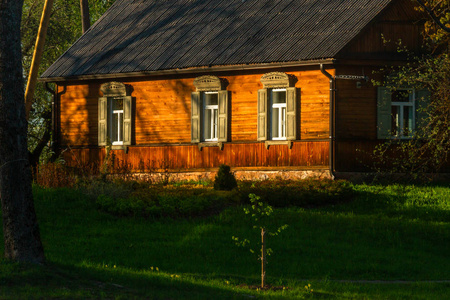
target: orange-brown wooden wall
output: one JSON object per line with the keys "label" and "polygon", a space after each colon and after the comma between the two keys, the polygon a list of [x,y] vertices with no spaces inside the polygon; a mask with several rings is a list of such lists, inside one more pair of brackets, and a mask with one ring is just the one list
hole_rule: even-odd
{"label": "orange-brown wooden wall", "polygon": [[[127,169],[146,172],[153,171],[161,172],[168,171],[202,171],[217,167],[221,164],[227,164],[236,169],[268,170],[283,169],[294,169],[303,170],[328,168],[329,146],[328,141],[314,142],[300,142],[294,142],[291,150],[285,145],[273,145],[267,150],[263,143],[227,143],[222,151],[217,147],[205,147],[200,151],[196,145],[184,145],[140,146],[131,146],[126,154],[123,150],[112,150],[115,163],[119,166],[126,165]],[[94,165],[98,167],[105,161],[105,148],[73,148],[64,152],[64,158],[68,165],[83,167]]]}
{"label": "orange-brown wooden wall", "polygon": [[[214,168],[224,163],[234,167],[267,167],[298,166],[303,168],[314,167],[324,167],[328,166],[329,108],[329,81],[317,67],[297,71],[287,70],[286,73],[296,77],[296,86],[300,92],[298,98],[298,140],[291,149],[286,145],[273,145],[267,150],[263,142],[257,142],[257,90],[263,88],[259,78],[267,72],[249,72],[245,74],[228,73],[224,74],[212,74],[228,81],[227,89],[230,93],[230,139],[222,151],[217,147],[205,147],[200,151],[198,146],[190,143],[191,92],[196,91],[192,81],[199,75],[174,78],[162,78],[137,80],[115,79],[132,87],[131,95],[135,101],[134,128],[134,144],[130,146],[127,154],[122,151],[117,151],[118,157],[132,164],[135,169],[141,161],[155,161],[155,164],[165,164],[175,170]],[[100,85],[106,81],[93,81],[86,83],[74,83],[58,86],[60,106],[60,122],[61,126],[60,143],[62,149],[70,147],[71,151],[65,155],[66,159],[93,162],[102,156],[104,151],[97,147],[97,132],[98,99],[100,95]]]}

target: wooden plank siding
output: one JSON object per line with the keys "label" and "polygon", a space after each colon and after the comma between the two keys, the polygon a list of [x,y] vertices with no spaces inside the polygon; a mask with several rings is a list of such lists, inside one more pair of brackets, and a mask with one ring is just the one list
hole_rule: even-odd
{"label": "wooden plank siding", "polygon": [[[368,76],[369,81],[360,80],[354,80],[336,79],[336,92],[335,97],[336,123],[335,134],[338,139],[353,139],[372,140],[377,139],[377,88],[372,82],[372,80],[381,81],[382,79],[379,69],[372,67],[339,66],[336,71],[336,75],[345,75]],[[359,81],[361,86],[357,85]]]}
{"label": "wooden plank siding", "polygon": [[[266,149],[263,143],[230,143],[225,145],[223,151],[216,147],[205,147],[200,151],[196,145],[133,146],[129,148],[128,154],[121,150],[112,150],[117,165],[126,164],[130,170],[137,172],[162,171],[166,170],[177,171],[201,170],[215,168],[224,163],[229,165],[233,168],[248,168],[269,170],[278,168],[305,169],[328,168],[329,142],[325,141],[311,142],[294,142],[292,149],[284,145],[273,145]],[[105,159],[105,148],[74,148],[64,152],[63,157],[68,165],[81,167],[89,165],[95,165],[99,167]]]}
{"label": "wooden plank siding", "polygon": [[[141,161],[155,161],[155,164],[166,165],[175,170],[214,168],[224,163],[234,167],[281,167],[288,166],[315,167],[319,166],[324,168],[328,165],[329,109],[329,81],[316,67],[298,71],[285,71],[290,75],[296,77],[296,87],[302,92],[298,94],[297,130],[298,140],[291,149],[286,145],[273,145],[267,150],[263,142],[257,142],[257,91],[263,87],[259,79],[266,73],[248,72],[242,75],[237,73],[217,74],[218,77],[228,82],[230,109],[229,119],[230,137],[222,152],[218,147],[205,147],[200,151],[197,144],[190,144],[191,92],[195,91],[193,84],[195,77],[189,76],[172,79],[163,78],[134,80],[114,79],[131,87],[134,104],[134,140],[127,153],[123,151],[115,151],[117,158],[129,162],[135,169]],[[98,97],[100,97],[100,85],[105,82],[92,81],[86,84],[70,83],[58,87],[58,94],[60,105],[60,122],[61,126],[60,145],[61,149],[69,148],[73,151],[65,153],[65,158],[74,163],[78,160],[84,163],[102,160],[102,149],[97,147],[98,131]]]}
{"label": "wooden plank siding", "polygon": [[406,53],[398,53],[398,42],[401,41],[401,47],[405,47],[411,51],[418,53],[422,51],[421,48],[423,39],[422,35],[424,14],[414,9],[409,0],[403,0],[392,3],[384,13],[356,38],[343,49],[338,56],[343,58],[358,59],[384,59],[391,60],[395,58],[402,59],[406,59]]}
{"label": "wooden plank siding", "polygon": [[335,167],[337,172],[374,172],[374,161],[373,152],[378,145],[384,143],[384,140],[337,140],[335,148],[336,158],[336,163]]}

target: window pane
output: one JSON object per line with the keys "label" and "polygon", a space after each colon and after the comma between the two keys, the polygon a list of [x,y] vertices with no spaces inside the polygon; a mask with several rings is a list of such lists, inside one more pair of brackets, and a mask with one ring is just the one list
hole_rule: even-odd
{"label": "window pane", "polygon": [[123,110],[123,99],[121,98],[115,98],[117,99],[113,99],[112,104],[112,108],[113,112],[115,110]]}
{"label": "window pane", "polygon": [[120,117],[119,119],[119,114],[115,113],[113,113],[112,118],[112,129],[111,127],[112,135],[112,141],[110,142],[115,142],[120,141],[119,138],[119,123]]}
{"label": "window pane", "polygon": [[403,109],[403,135],[406,136],[410,135],[412,134],[413,120],[413,110],[411,106],[404,106]]}
{"label": "window pane", "polygon": [[212,139],[211,132],[211,124],[212,112],[210,109],[206,109],[205,111],[204,130],[204,136],[205,140],[209,140]]}
{"label": "window pane", "polygon": [[117,113],[113,113],[112,116],[112,122],[111,135],[112,143],[121,142],[123,141],[123,115],[122,111]]}
{"label": "window pane", "polygon": [[212,137],[213,139],[217,139],[217,135],[218,119],[218,109],[213,109],[212,111],[213,117],[212,124],[213,122]]}
{"label": "window pane", "polygon": [[118,124],[119,129],[118,132],[119,137],[118,141],[122,142],[123,140],[123,113],[119,113]]}
{"label": "window pane", "polygon": [[272,91],[272,102],[273,104],[282,103],[286,103],[286,91]]}
{"label": "window pane", "polygon": [[397,136],[398,135],[399,127],[399,120],[400,122],[399,113],[400,113],[399,106],[392,106],[391,125],[392,134],[393,136]]}
{"label": "window pane", "polygon": [[278,110],[280,109],[276,108],[273,108],[272,111],[272,125],[271,123],[272,133],[271,131],[272,138],[277,138],[278,136],[278,126],[279,122],[278,115],[279,117]]}
{"label": "window pane", "polygon": [[206,106],[213,105],[218,105],[218,93],[205,93],[205,104]]}
{"label": "window pane", "polygon": [[218,110],[217,108],[213,108],[211,109],[205,109],[204,126],[204,139],[207,140],[212,140],[217,139],[217,134],[218,114]]}

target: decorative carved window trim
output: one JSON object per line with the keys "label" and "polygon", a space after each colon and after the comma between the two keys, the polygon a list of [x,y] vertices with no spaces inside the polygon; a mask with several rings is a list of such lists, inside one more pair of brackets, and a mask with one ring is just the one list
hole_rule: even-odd
{"label": "decorative carved window trim", "polygon": [[105,97],[124,96],[128,96],[127,94],[127,90],[126,85],[120,82],[116,82],[112,81],[114,82],[110,82],[102,84],[100,89],[103,94]]}
{"label": "decorative carved window trim", "polygon": [[289,77],[286,73],[280,72],[271,72],[263,75],[260,80],[263,85],[264,90],[265,89],[272,88],[286,88],[290,87],[290,81]]}
{"label": "decorative carved window trim", "polygon": [[221,79],[216,76],[208,75],[204,75],[206,76],[202,76],[195,78],[193,83],[196,88],[197,93],[198,92],[211,91],[219,91],[223,89]]}

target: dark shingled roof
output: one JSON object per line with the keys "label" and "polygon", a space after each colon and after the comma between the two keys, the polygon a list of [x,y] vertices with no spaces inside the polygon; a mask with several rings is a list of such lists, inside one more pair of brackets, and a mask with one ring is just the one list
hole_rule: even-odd
{"label": "dark shingled roof", "polygon": [[117,0],[106,13],[69,49],[43,74],[42,78],[64,78],[98,74],[120,74],[138,72],[146,72],[197,67],[271,63],[276,62],[293,62],[334,57],[372,21],[392,0]]}

